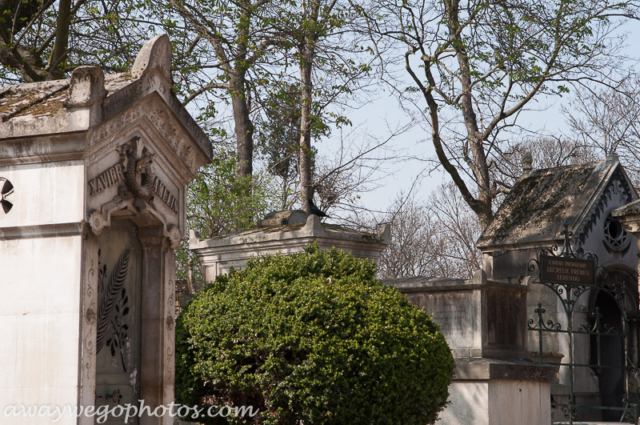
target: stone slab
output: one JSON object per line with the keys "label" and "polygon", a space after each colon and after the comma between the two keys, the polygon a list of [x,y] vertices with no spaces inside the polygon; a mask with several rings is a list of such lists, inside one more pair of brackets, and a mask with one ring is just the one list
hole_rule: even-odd
{"label": "stone slab", "polygon": [[199,235],[192,231],[189,239],[189,247],[192,252],[199,257],[202,264],[204,277],[208,281],[214,280],[216,276],[228,273],[231,267],[236,268],[243,268],[248,259],[259,256],[279,253],[284,255],[303,252],[308,245],[316,243],[320,249],[325,250],[334,247],[350,253],[356,257],[377,260],[381,252],[390,241],[390,226],[385,224],[377,235],[333,225],[322,223],[319,217],[314,215],[308,215],[304,224],[290,224],[273,227],[257,227],[244,232],[208,239],[202,239]]}
{"label": "stone slab", "polygon": [[452,350],[454,357],[465,358],[483,357],[513,359],[527,359],[529,355],[528,347],[526,298],[530,288],[527,280],[524,284],[492,281],[488,280],[484,271],[478,271],[471,280],[415,278],[385,281],[407,296],[408,301],[433,315],[433,320],[441,325],[440,329]]}
{"label": "stone slab", "polygon": [[508,380],[525,381],[546,382],[550,383],[556,378],[558,371],[558,366],[541,364],[526,360],[475,359],[456,359],[456,366],[454,380]]}

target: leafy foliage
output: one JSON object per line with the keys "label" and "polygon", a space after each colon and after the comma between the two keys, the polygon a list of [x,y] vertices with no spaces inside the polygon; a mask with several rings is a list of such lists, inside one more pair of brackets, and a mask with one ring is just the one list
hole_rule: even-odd
{"label": "leafy foliage", "polygon": [[143,2],[136,0],[114,0],[107,2],[96,0],[57,1],[53,0],[0,0],[0,84],[41,81],[68,77],[70,72],[77,66],[88,64],[100,66],[105,72],[123,72],[130,69],[141,46],[156,33],[152,24],[141,15]]}
{"label": "leafy foliage", "polygon": [[[380,423],[424,424],[433,422],[446,402],[454,365],[452,356],[443,336],[425,312],[409,304],[400,293],[376,280],[374,263],[352,257],[339,250],[321,251],[313,244],[304,253],[287,256],[270,256],[250,261],[244,271],[234,271],[228,276],[221,276],[198,295],[178,319],[177,332],[176,399],[181,404],[252,406],[260,409],[258,423],[277,424],[309,423],[313,424]],[[227,418],[228,423],[251,423],[249,418]],[[222,423],[220,418],[211,418],[209,423]]]}
{"label": "leafy foliage", "polygon": [[[205,238],[210,238],[226,234],[245,230],[249,228],[268,211],[272,209],[271,201],[273,197],[269,191],[269,182],[263,175],[256,175],[252,177],[239,177],[236,173],[237,158],[232,149],[224,146],[215,146],[213,162],[202,168],[194,180],[189,185],[187,189],[187,201],[186,206],[187,224],[189,228],[195,231]],[[184,241],[176,252],[177,270],[177,279],[187,279],[190,260],[195,261],[195,257],[188,248],[188,243]],[[194,267],[194,272],[199,273],[199,267]],[[194,280],[199,281],[198,276]]]}

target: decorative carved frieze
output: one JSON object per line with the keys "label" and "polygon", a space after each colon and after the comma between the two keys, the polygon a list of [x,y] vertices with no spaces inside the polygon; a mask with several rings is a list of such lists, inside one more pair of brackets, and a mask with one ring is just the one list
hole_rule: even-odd
{"label": "decorative carved frieze", "polygon": [[[122,134],[122,130],[133,124],[145,121],[159,133],[163,135],[170,149],[178,158],[192,176],[196,174],[200,166],[204,165],[204,158],[197,160],[198,156],[192,147],[185,132],[176,125],[167,107],[152,99],[148,99],[132,107],[124,113],[118,115],[104,124],[92,131],[87,142],[87,148],[92,148]],[[101,153],[97,151],[88,156],[90,161],[95,160]]]}

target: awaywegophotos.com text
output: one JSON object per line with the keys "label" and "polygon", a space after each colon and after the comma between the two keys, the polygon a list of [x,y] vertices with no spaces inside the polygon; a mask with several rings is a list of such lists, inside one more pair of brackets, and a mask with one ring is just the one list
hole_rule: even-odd
{"label": "awaywegophotos.com text", "polygon": [[7,405],[2,412],[4,417],[51,417],[55,423],[66,417],[94,417],[96,423],[105,423],[107,419],[124,418],[124,424],[135,418],[144,416],[151,417],[162,417],[167,416],[184,418],[196,420],[208,417],[253,417],[259,413],[258,409],[254,410],[253,406],[227,406],[229,405],[204,407],[198,406],[189,406],[172,403],[155,407],[145,405],[144,400],[138,400],[140,404],[127,404],[112,406],[107,405],[97,406],[74,406],[68,405],[62,406],[40,405]]}

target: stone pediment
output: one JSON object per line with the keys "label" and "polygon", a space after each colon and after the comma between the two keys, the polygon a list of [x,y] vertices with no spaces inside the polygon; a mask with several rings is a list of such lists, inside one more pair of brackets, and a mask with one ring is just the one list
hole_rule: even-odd
{"label": "stone pediment", "polygon": [[115,141],[109,144],[113,147],[91,162],[87,172],[87,209],[90,213],[89,223],[94,233],[99,235],[105,226],[110,225],[112,216],[127,217],[143,228],[151,216],[164,224],[166,233],[175,248],[182,237],[184,226],[185,196],[185,185],[180,183],[183,180],[174,174],[166,159],[159,152],[158,146],[138,126],[131,132],[142,135],[135,135],[123,142]]}
{"label": "stone pediment", "polygon": [[[111,223],[111,217],[129,217],[141,228],[160,221],[164,226],[164,236],[168,236],[174,246],[184,235],[186,226],[184,214],[186,197],[186,184],[194,178],[199,168],[210,161],[212,154],[211,142],[172,92],[170,43],[166,34],[150,40],[140,52],[130,72],[104,76],[98,67],[81,67],[74,70],[69,79],[0,88],[0,168],[66,162],[84,172],[85,186],[68,188],[74,199],[84,199],[84,219],[97,235]],[[21,181],[17,175],[12,182],[19,186],[13,197],[18,209],[3,222],[8,228],[27,205],[52,216],[61,214],[58,209],[52,210],[51,202],[30,195],[42,191],[42,184],[33,180]],[[45,223],[35,215],[32,224]],[[80,198],[74,195],[79,192],[85,195]]]}

